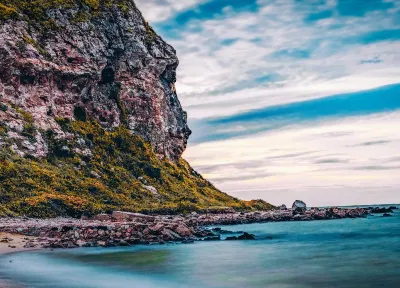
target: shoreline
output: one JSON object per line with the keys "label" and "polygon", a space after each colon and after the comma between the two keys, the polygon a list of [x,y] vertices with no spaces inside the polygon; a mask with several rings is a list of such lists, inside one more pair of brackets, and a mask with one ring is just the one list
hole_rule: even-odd
{"label": "shoreline", "polygon": [[29,251],[39,250],[42,248],[38,247],[26,247],[24,246],[28,243],[34,242],[33,243],[38,241],[38,237],[29,236],[13,233],[4,232],[0,232],[0,255],[4,255],[9,254],[22,252]]}
{"label": "shoreline", "polygon": [[[334,207],[305,209],[305,207],[295,207],[291,210],[284,207],[275,210],[254,212],[235,212],[220,214],[200,214],[193,212],[187,215],[165,215],[151,216],[142,214],[118,211],[114,211],[112,215],[103,214],[97,215],[91,219],[58,218],[50,219],[35,219],[23,217],[15,218],[0,218],[0,255],[8,253],[29,251],[47,248],[109,247],[120,246],[128,246],[140,244],[191,243],[195,241],[202,241],[221,240],[221,234],[231,234],[231,232],[220,228],[210,229],[209,226],[230,225],[273,222],[327,220],[349,218],[360,218],[379,213],[386,217],[391,217],[390,213],[398,206],[385,207],[341,208]],[[249,240],[256,239],[256,235],[250,235],[245,232],[239,237],[234,236],[227,240]]]}

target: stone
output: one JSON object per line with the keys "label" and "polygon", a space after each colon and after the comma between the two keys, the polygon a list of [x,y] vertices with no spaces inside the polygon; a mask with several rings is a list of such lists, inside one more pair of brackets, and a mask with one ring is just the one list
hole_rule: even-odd
{"label": "stone", "polygon": [[153,194],[153,195],[158,196],[159,196],[159,194],[156,188],[152,186],[148,185],[142,185],[143,189],[144,188]]}
{"label": "stone", "polygon": [[293,204],[292,207],[292,211],[293,215],[300,214],[304,214],[307,208],[305,202],[304,202],[300,200],[296,200]]}
{"label": "stone", "polygon": [[93,220],[100,221],[109,221],[111,217],[107,214],[98,214],[94,216],[93,219]]}
{"label": "stone", "polygon": [[287,206],[284,204],[283,203],[280,207],[279,206],[280,210],[287,210]]}
{"label": "stone", "polygon": [[154,216],[144,215],[146,214],[128,212],[118,211],[113,211],[112,216],[113,219],[121,221],[122,220],[136,220],[134,219],[141,220],[154,220]]}
{"label": "stone", "polygon": [[232,240],[238,240],[238,237],[236,236],[229,236],[228,238],[227,236],[225,240],[231,241]]}
{"label": "stone", "polygon": [[371,213],[375,213],[377,214],[380,213],[378,214],[383,213],[393,213],[392,209],[383,207],[372,207],[372,208],[370,212]]}
{"label": "stone", "polygon": [[254,240],[256,239],[255,235],[247,233],[248,232],[244,232],[243,234],[237,237],[239,241],[240,240]]}
{"label": "stone", "polygon": [[392,217],[392,215],[387,213],[385,213],[381,216],[384,217]]}
{"label": "stone", "polygon": [[[0,38],[0,80],[1,104],[11,103],[33,115],[33,125],[38,128],[35,137],[38,141],[13,146],[18,154],[27,154],[44,157],[48,154],[48,145],[43,140],[46,130],[51,129],[61,138],[67,138],[56,121],[56,117],[85,121],[90,118],[96,120],[105,128],[117,127],[123,122],[135,134],[149,141],[158,156],[176,162],[184,151],[191,131],[187,125],[187,115],[180,104],[175,88],[176,72],[179,62],[174,48],[163,41],[161,37],[152,31],[133,1],[124,1],[122,9],[119,5],[104,5],[94,17],[88,17],[84,22],[74,23],[75,16],[80,13],[88,13],[87,1],[73,1],[70,7],[57,6],[45,12],[59,29],[53,29],[43,37],[43,25],[35,25],[34,19],[27,20],[29,15],[22,15],[1,23]],[[18,113],[13,113],[14,109],[1,105],[0,119],[21,138],[20,144],[29,138],[23,134],[23,125]],[[21,48],[22,35],[29,35],[29,42]],[[89,144],[79,139],[77,143],[83,148]],[[68,146],[64,146],[60,149],[70,154]]]}
{"label": "stone", "polygon": [[181,224],[177,226],[174,230],[174,231],[182,237],[190,236],[192,235],[192,231],[184,224]]}

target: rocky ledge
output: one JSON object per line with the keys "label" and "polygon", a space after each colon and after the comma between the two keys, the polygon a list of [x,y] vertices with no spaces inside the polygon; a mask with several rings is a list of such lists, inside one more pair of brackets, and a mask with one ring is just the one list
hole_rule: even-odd
{"label": "rocky ledge", "polygon": [[[161,244],[171,242],[192,243],[199,240],[221,240],[221,234],[230,234],[230,231],[219,228],[208,229],[208,225],[224,225],[284,221],[300,221],[323,220],[365,217],[372,213],[383,213],[387,214],[398,207],[380,208],[373,207],[365,208],[340,208],[336,207],[324,208],[314,208],[306,209],[306,206],[296,201],[290,210],[285,207],[267,212],[258,212],[240,213],[236,212],[221,214],[199,214],[195,212],[185,216],[152,216],[136,213],[116,211],[111,215],[103,214],[98,215],[91,219],[56,218],[52,219],[10,218],[2,218],[0,226],[0,232],[4,232],[37,237],[26,240],[25,248],[68,248],[101,246],[105,247],[118,246],[128,246],[138,244]],[[244,232],[239,236],[230,236],[224,240],[255,240],[257,236]]]}

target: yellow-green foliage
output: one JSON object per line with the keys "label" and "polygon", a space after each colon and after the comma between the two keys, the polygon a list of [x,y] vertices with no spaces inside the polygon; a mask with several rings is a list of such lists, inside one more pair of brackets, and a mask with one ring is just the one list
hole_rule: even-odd
{"label": "yellow-green foliage", "polygon": [[16,18],[18,14],[22,17],[31,22],[41,22],[49,20],[45,12],[49,9],[60,8],[64,9],[77,7],[78,9],[84,8],[84,10],[89,9],[89,12],[95,15],[105,7],[110,7],[114,5],[120,9],[125,13],[127,12],[129,5],[133,5],[131,0],[27,0],[0,0],[0,19]]}
{"label": "yellow-green foliage", "polygon": [[144,21],[144,25],[146,29],[146,36],[145,40],[148,44],[152,42],[155,38],[157,35],[153,29],[152,28],[147,21]]}
{"label": "yellow-green foliage", "polygon": [[38,52],[44,56],[47,56],[48,54],[46,50],[38,43],[34,40],[26,35],[24,35],[23,38],[23,40],[27,43],[31,44]]}
{"label": "yellow-green foliage", "polygon": [[[94,122],[71,121],[58,118],[59,125],[67,132],[72,133],[76,136],[74,141],[56,140],[51,131],[46,132],[50,151],[47,159],[20,158],[6,148],[0,152],[0,208],[8,213],[23,214],[36,217],[47,217],[60,215],[79,216],[83,214],[91,215],[102,212],[110,212],[114,210],[161,213],[182,213],[201,210],[210,207],[232,207],[236,209],[253,209],[249,204],[221,192],[192,170],[188,163],[181,158],[176,164],[166,160],[160,160],[154,153],[150,145],[122,126],[112,131],[107,131]],[[73,148],[79,147],[76,141],[81,138],[91,147],[93,155],[89,157],[73,153]],[[157,189],[159,195],[154,195],[143,187],[143,181]],[[59,149],[64,146],[68,146],[71,152],[66,154]]]}
{"label": "yellow-green foliage", "polygon": [[16,10],[16,9],[12,8],[14,7],[9,7],[0,3],[0,19],[4,19],[6,20],[12,18],[16,18],[18,14]]}

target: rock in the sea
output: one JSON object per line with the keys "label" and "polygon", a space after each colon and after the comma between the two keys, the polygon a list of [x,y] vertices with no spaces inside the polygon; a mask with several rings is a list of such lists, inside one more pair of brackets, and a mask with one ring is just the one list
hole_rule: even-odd
{"label": "rock in the sea", "polygon": [[238,236],[238,240],[254,240],[256,239],[255,235],[247,233],[248,232],[244,232],[242,235]]}
{"label": "rock in the sea", "polygon": [[392,217],[392,215],[387,213],[385,213],[381,216],[384,217]]}
{"label": "rock in the sea", "polygon": [[377,213],[375,214],[382,213],[393,213],[393,212],[391,208],[381,207],[372,207],[372,210],[371,208],[370,213]]}
{"label": "rock in the sea", "polygon": [[294,215],[299,214],[304,214],[307,208],[306,205],[306,203],[300,200],[297,200],[293,203],[292,207],[292,211]]}
{"label": "rock in the sea", "polygon": [[254,240],[256,239],[255,235],[247,233],[248,232],[244,232],[242,235],[238,236],[230,236],[225,239],[226,240]]}

